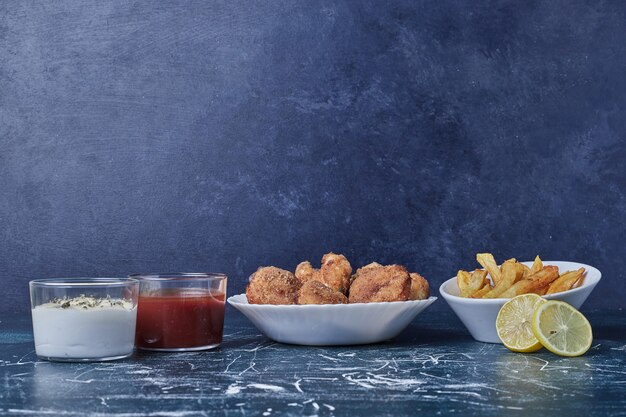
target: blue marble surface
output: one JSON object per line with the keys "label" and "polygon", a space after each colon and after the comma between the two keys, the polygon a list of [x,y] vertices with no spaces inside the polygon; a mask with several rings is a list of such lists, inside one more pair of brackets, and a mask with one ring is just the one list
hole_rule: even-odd
{"label": "blue marble surface", "polygon": [[357,266],[373,261],[404,264],[428,277],[435,287],[460,269],[474,267],[474,253],[491,250],[499,258],[573,260],[596,265],[605,277],[589,300],[589,306],[620,307],[626,286],[624,246],[626,202],[626,41],[626,2],[614,1],[487,2],[373,1],[299,1],[243,2],[191,0],[184,3],[110,0],[37,2],[6,0],[0,4],[0,312],[28,309],[27,281],[34,278],[69,276],[116,276],[145,271],[221,271],[230,275],[230,294],[242,291],[247,276],[261,264],[292,268],[303,259],[318,261],[326,251],[344,252]]}
{"label": "blue marble surface", "polygon": [[12,314],[0,320],[0,416],[93,416],[97,417],[294,416],[555,416],[626,416],[626,399],[623,394],[626,382],[626,323],[624,310],[591,311],[588,316],[594,328],[594,343],[583,357],[562,358],[543,350],[530,354],[512,353],[501,345],[479,343],[472,340],[452,312],[436,313],[429,309],[422,314],[398,337],[384,343],[364,346],[322,347],[293,346],[273,342],[260,334],[242,315],[234,311],[227,316],[223,346],[213,351],[180,353],[137,353],[127,360],[104,363],[54,363],[37,360],[32,341],[28,314]]}

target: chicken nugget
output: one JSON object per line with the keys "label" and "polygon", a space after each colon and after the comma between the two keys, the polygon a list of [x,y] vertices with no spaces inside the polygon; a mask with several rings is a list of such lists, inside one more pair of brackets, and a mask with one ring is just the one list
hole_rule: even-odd
{"label": "chicken nugget", "polygon": [[350,280],[350,284],[363,272],[373,268],[377,268],[382,267],[384,266],[376,262],[371,262],[371,263],[357,269],[355,273],[351,276]]}
{"label": "chicken nugget", "polygon": [[324,255],[322,259],[322,263],[320,271],[321,275],[320,281],[327,286],[344,294],[347,293],[350,283],[350,277],[352,272],[352,268],[346,257],[340,254],[335,254],[331,252]]}
{"label": "chicken nugget", "polygon": [[410,300],[423,300],[429,298],[429,284],[427,280],[418,273],[410,273],[411,283],[411,287]]}
{"label": "chicken nugget", "polygon": [[297,292],[301,285],[300,283],[291,272],[271,266],[269,267],[261,267],[250,277],[250,281],[246,289],[246,295],[249,304],[295,304]]}
{"label": "chicken nugget", "polygon": [[348,300],[346,296],[340,292],[330,288],[320,282],[313,280],[311,280],[304,283],[298,291],[297,294],[297,304],[347,304]]}
{"label": "chicken nugget", "polygon": [[368,264],[357,269],[354,275],[352,276],[356,278],[359,274],[368,270],[376,268],[380,268],[384,266],[376,262],[372,262]]}
{"label": "chicken nugget", "polygon": [[321,281],[321,276],[319,270],[312,267],[311,263],[308,261],[304,261],[297,265],[295,272],[295,276],[302,284],[310,280]]}
{"label": "chicken nugget", "polygon": [[360,273],[358,275],[352,283],[349,294],[349,303],[383,302],[404,301],[408,300],[411,294],[411,278],[407,270],[403,266],[397,265],[390,265],[388,266],[371,268]]}

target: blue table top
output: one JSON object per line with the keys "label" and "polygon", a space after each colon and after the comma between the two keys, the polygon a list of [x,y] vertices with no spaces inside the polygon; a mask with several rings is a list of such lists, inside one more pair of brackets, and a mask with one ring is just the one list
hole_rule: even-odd
{"label": "blue table top", "polygon": [[396,339],[376,345],[344,347],[302,347],[275,343],[263,336],[239,313],[229,308],[224,342],[221,348],[212,351],[188,353],[136,353],[131,359],[106,363],[55,363],[40,361],[35,357],[29,314],[10,315],[0,318],[0,415],[44,415],[67,416],[90,414],[105,416],[167,416],[171,417],[227,415],[297,416],[368,415],[527,415],[626,415],[626,314],[623,310],[586,312],[594,329],[594,342],[588,354],[578,358],[561,358],[544,350],[530,354],[514,354],[502,346],[474,342],[453,314],[425,311]]}

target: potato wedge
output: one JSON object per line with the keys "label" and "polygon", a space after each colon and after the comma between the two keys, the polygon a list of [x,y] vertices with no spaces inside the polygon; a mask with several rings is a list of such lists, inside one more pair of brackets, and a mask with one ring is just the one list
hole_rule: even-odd
{"label": "potato wedge", "polygon": [[582,275],[577,282],[576,281],[572,287],[573,288],[577,288],[581,286],[584,282],[586,275],[586,273]]}
{"label": "potato wedge", "polygon": [[472,275],[472,279],[476,279],[480,278],[480,281],[481,279],[483,283],[485,282],[490,283],[487,277],[488,272],[486,270],[482,269],[476,269],[470,274]]}
{"label": "potato wedge", "polygon": [[465,292],[467,289],[469,285],[470,281],[470,273],[466,271],[460,270],[459,270],[457,274],[457,284],[461,293]]}
{"label": "potato wedge", "polygon": [[554,266],[546,266],[539,271],[525,279],[521,280],[514,284],[508,289],[500,295],[503,298],[511,298],[518,295],[536,291],[548,285],[559,277],[558,267]]}
{"label": "potato wedge", "polygon": [[[517,262],[516,258],[511,258],[506,260],[502,263],[509,262],[515,263]],[[500,268],[502,271],[502,266]]]}
{"label": "potato wedge", "polygon": [[477,269],[471,273],[471,280],[470,287],[472,290],[468,297],[470,297],[476,293],[476,292],[485,287],[485,285],[490,286],[490,282],[487,277],[487,270]]}
{"label": "potato wedge", "polygon": [[483,298],[498,298],[498,296],[510,288],[522,274],[523,270],[517,268],[515,259],[511,259],[504,262],[501,267],[502,276],[500,281],[495,285],[493,289],[484,295]]}
{"label": "potato wedge", "polygon": [[519,266],[517,266],[523,270],[522,278],[520,279],[524,279],[531,275],[530,269],[531,268],[521,263],[518,263]]}
{"label": "potato wedge", "polygon": [[537,289],[537,290],[531,292],[533,293],[541,296],[545,295],[549,287],[549,285],[547,285],[545,286]]}
{"label": "potato wedge", "polygon": [[542,261],[538,255],[537,255],[530,269],[529,275],[532,275],[538,272],[543,268],[543,264]]}
{"label": "potato wedge", "polygon": [[582,277],[585,272],[585,268],[581,268],[576,271],[569,271],[563,274],[558,278],[552,282],[547,290],[546,294],[552,294],[568,290],[572,288],[578,281]]}
{"label": "potato wedge", "polygon": [[497,265],[496,261],[491,253],[478,253],[476,257],[477,262],[488,272],[495,286],[501,279],[501,272]]}
{"label": "potato wedge", "polygon": [[457,282],[461,281],[463,286],[462,289],[460,286],[460,296],[465,297],[470,297],[477,291],[483,287],[485,282],[488,282],[487,277],[487,271],[477,269],[471,273],[461,270],[457,275]]}
{"label": "potato wedge", "polygon": [[491,291],[493,287],[491,285],[489,281],[490,280],[485,280],[485,283],[483,287],[472,295],[471,298],[481,298],[490,291]]}
{"label": "potato wedge", "polygon": [[516,273],[516,282],[522,279],[524,279],[525,275],[528,273],[529,269],[530,268],[521,263],[517,262],[515,263]]}

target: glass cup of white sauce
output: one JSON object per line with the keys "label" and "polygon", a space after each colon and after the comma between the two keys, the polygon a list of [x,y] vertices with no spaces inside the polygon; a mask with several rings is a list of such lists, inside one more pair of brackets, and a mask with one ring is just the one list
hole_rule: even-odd
{"label": "glass cup of white sauce", "polygon": [[34,339],[36,354],[41,359],[55,361],[79,362],[86,361],[107,361],[121,359],[128,357],[133,354],[136,323],[139,281],[131,278],[64,278],[34,280],[29,282]]}

